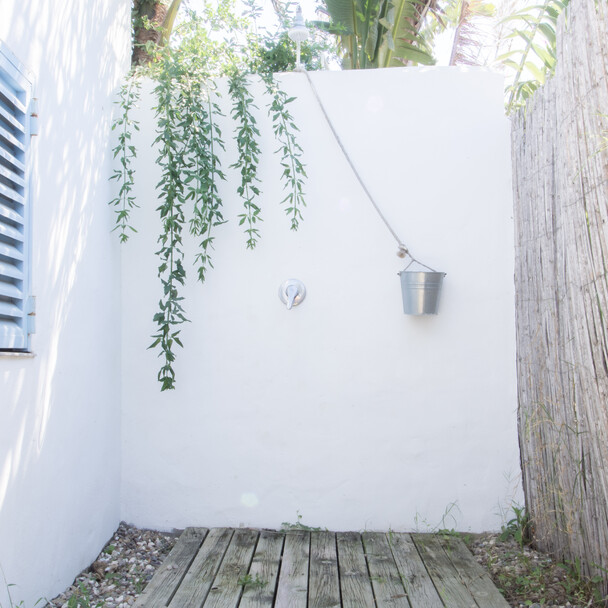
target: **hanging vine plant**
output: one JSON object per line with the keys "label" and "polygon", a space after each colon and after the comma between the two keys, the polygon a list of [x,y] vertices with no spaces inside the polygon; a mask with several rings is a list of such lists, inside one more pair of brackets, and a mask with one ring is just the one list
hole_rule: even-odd
{"label": "hanging vine plant", "polygon": [[267,107],[279,147],[283,183],[287,193],[283,200],[292,230],[297,230],[305,203],[303,186],[306,175],[301,148],[296,139],[297,128],[288,107],[295,99],[288,97],[260,60],[261,54],[258,38],[251,34],[251,17],[257,9],[252,6],[249,16],[235,17],[231,0],[222,0],[216,9],[207,7],[202,17],[191,12],[176,32],[179,41],[174,45],[159,45],[148,40],[145,50],[152,62],[134,69],[122,87],[118,102],[121,112],[112,126],[118,133],[114,154],[117,167],[112,178],[119,182],[118,194],[110,203],[116,207],[116,228],[121,242],[126,242],[135,229],[132,222],[132,211],[137,205],[134,194],[135,176],[133,165],[137,152],[132,142],[132,133],[140,128],[132,115],[139,98],[141,78],[145,76],[154,80],[157,160],[161,175],[157,186],[161,229],[158,239],[158,274],[162,287],[162,296],[154,320],[156,327],[150,347],[157,350],[162,363],[158,375],[162,390],[175,389],[175,372],[173,368],[177,347],[183,347],[180,335],[182,324],[188,320],[181,290],[185,284],[188,264],[184,255],[183,239],[189,234],[199,242],[194,262],[198,280],[204,282],[208,271],[213,267],[211,255],[217,226],[225,222],[218,183],[226,178],[221,167],[226,166],[224,138],[217,121],[223,116],[215,83],[217,78],[226,76],[231,104],[230,115],[236,126],[233,135],[237,145],[237,157],[229,166],[239,171],[240,179],[237,191],[243,202],[243,211],[238,215],[239,223],[244,226],[246,248],[254,249],[260,236],[258,225],[262,218],[262,210],[259,204],[260,186],[257,171],[260,158],[260,134],[255,117],[256,104],[249,87],[255,74],[262,80],[268,98]]}

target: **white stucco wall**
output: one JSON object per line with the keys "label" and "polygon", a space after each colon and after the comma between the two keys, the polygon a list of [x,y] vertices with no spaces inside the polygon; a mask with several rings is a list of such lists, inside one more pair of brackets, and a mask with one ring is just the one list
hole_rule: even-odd
{"label": "white stucco wall", "polygon": [[[32,341],[35,358],[0,357],[0,565],[15,603],[23,599],[29,608],[42,596],[50,597],[66,588],[81,569],[90,564],[119,522],[120,476],[120,388],[119,246],[111,233],[112,212],[105,203],[110,199],[110,129],[113,95],[130,63],[130,0],[61,0],[1,0],[0,38],[34,74],[36,95],[39,99],[40,135],[33,141],[32,194],[33,223],[32,246],[32,293],[37,297],[37,332]],[[9,606],[4,581],[0,579],[0,605]]]}
{"label": "white stucco wall", "polygon": [[[439,524],[447,509],[451,513],[442,526],[479,531],[499,528],[502,508],[519,495],[516,413],[513,260],[508,123],[502,110],[502,78],[486,71],[424,68],[312,74],[327,109],[362,176],[392,224],[417,258],[447,273],[439,316],[416,318],[403,315],[398,271],[403,268],[393,240],[365,197],[326,126],[303,74],[284,75],[284,88],[299,99],[293,104],[308,171],[306,216],[299,233],[292,233],[277,201],[282,198],[276,144],[265,134],[261,167],[263,218],[259,248],[246,252],[243,234],[235,219],[239,209],[234,171],[222,188],[228,223],[218,229],[213,271],[203,287],[191,280],[184,292],[189,323],[181,331],[185,349],[178,351],[177,391],[160,393],[156,377],[159,362],[154,351],[146,350],[155,327],[151,321],[161,292],[156,276],[159,221],[156,212],[152,113],[143,112],[138,161],[140,210],[134,216],[139,232],[123,250],[122,285],[123,431],[122,518],[141,526],[236,525],[276,527],[301,515],[305,524],[336,529],[420,529]],[[289,312],[276,296],[279,285],[287,278],[300,278],[309,290],[306,301]],[[259,112],[262,133],[271,133],[265,112]]]}

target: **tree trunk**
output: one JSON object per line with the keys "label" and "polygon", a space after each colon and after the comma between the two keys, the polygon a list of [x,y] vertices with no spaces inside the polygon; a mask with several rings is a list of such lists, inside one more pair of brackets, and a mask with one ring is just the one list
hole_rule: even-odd
{"label": "tree trunk", "polygon": [[[132,17],[133,21],[134,35],[134,40],[132,58],[132,66],[143,65],[151,62],[152,58],[145,48],[146,43],[152,42],[156,45],[160,45],[163,35],[163,28],[165,24],[168,8],[168,0],[134,0]],[[143,20],[147,17],[152,27],[146,27]]]}

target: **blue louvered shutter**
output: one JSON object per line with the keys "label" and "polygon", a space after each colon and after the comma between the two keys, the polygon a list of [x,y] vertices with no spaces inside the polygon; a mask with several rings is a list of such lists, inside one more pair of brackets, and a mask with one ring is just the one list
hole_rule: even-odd
{"label": "blue louvered shutter", "polygon": [[29,210],[28,173],[29,125],[30,118],[28,110],[31,99],[31,83],[21,71],[16,61],[4,47],[0,47],[0,350],[28,350],[28,312],[27,308],[29,277]]}

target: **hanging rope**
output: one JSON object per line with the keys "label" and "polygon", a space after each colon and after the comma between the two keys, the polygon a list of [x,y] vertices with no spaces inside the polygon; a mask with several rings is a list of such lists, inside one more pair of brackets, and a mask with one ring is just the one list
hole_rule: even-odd
{"label": "hanging rope", "polygon": [[344,146],[329,117],[316,88],[308,72],[304,70],[301,70],[304,72],[319,106],[332,133],[350,167],[367,197],[382,220],[398,244],[397,256],[401,258],[408,256],[411,260],[406,268],[410,266],[414,262],[434,272],[437,272],[413,257],[390,224],[374,200],[372,196],[359,174],[354,164]]}

